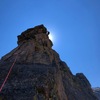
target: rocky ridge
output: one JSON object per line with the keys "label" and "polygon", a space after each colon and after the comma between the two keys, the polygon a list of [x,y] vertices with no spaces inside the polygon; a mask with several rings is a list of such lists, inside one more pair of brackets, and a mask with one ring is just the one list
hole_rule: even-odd
{"label": "rocky ridge", "polygon": [[75,75],[72,74],[69,68],[66,64],[65,62],[61,61],[61,60],[58,53],[54,50],[52,48],[53,44],[51,40],[50,40],[48,36],[49,34],[48,30],[43,26],[45,25],[40,25],[33,28],[28,29],[25,31],[21,33],[22,34],[18,36],[18,42],[17,40],[18,45],[16,48],[9,53],[2,57],[2,59],[0,61],[0,87],[3,82],[6,75],[7,74],[10,67],[16,58],[17,58],[15,64],[9,77],[7,81],[0,94],[0,96],[1,100],[98,100],[95,95],[94,95],[89,82],[86,77],[82,73],[78,73]]}
{"label": "rocky ridge", "polygon": [[93,88],[93,92],[96,97],[99,99],[97,100],[100,100],[100,87],[95,87],[97,88]]}

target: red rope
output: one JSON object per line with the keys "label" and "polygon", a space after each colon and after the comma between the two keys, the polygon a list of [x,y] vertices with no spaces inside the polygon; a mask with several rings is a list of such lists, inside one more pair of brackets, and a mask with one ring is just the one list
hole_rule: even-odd
{"label": "red rope", "polygon": [[7,76],[6,76],[4,81],[0,88],[0,92],[1,92],[9,76],[15,63],[17,59],[17,55],[13,63],[10,68],[8,73]]}

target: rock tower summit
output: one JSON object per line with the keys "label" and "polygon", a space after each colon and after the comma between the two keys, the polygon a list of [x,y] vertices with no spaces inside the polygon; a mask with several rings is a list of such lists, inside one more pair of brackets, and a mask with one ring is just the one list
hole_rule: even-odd
{"label": "rock tower summit", "polygon": [[5,84],[0,93],[0,100],[98,100],[93,93],[91,86],[89,82],[86,77],[82,73],[78,73],[75,75],[73,75],[66,63],[61,60],[58,53],[52,49],[53,44],[51,40],[50,40],[48,36],[49,34],[48,30],[42,25],[40,25],[33,28],[28,29],[20,34],[18,37],[18,46],[10,52],[1,58],[0,63],[0,87],[1,87],[13,63],[13,67]]}
{"label": "rock tower summit", "polygon": [[18,36],[18,45],[23,44],[21,43],[29,42],[29,40],[35,40],[32,42],[37,42],[42,45],[45,46],[46,46],[50,48],[52,47],[52,43],[48,38],[49,33],[45,27],[43,26],[45,25],[40,25],[38,26],[37,26],[33,28],[28,29],[25,31],[21,33],[22,34]]}
{"label": "rock tower summit", "polygon": [[52,63],[53,60],[56,60],[57,61],[59,57],[56,59],[54,55],[55,55],[55,51],[53,50],[52,49],[53,44],[51,40],[50,41],[48,34],[49,36],[49,33],[45,27],[43,26],[45,25],[40,25],[38,26],[37,26],[33,28],[28,29],[25,31],[21,33],[22,34],[18,36],[18,42],[17,40],[18,46],[18,47],[13,50],[13,51],[9,53],[1,59],[3,59],[13,61],[16,55],[18,55],[17,60],[17,62],[22,63],[37,63],[48,64]]}

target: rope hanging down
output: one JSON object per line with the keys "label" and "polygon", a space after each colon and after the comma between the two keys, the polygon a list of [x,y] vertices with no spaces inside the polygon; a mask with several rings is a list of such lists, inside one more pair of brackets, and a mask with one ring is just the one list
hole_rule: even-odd
{"label": "rope hanging down", "polygon": [[13,63],[10,68],[8,73],[7,76],[6,76],[4,81],[0,88],[0,94],[2,90],[10,74],[12,70],[13,66],[14,66],[17,59],[17,55]]}

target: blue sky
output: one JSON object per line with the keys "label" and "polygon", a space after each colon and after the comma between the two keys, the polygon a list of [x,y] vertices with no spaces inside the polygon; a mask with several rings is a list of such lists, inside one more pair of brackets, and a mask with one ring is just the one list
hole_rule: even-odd
{"label": "blue sky", "polygon": [[16,47],[17,45],[17,37],[20,33],[28,28],[33,27],[37,25],[44,24],[54,37],[54,44],[53,49],[55,49],[59,54],[61,59],[66,62],[69,67],[73,73],[74,74],[78,73],[76,72],[81,72],[85,74],[88,79],[93,87],[100,87],[100,36],[100,0],[0,0],[0,57],[4,56],[6,54]]}

